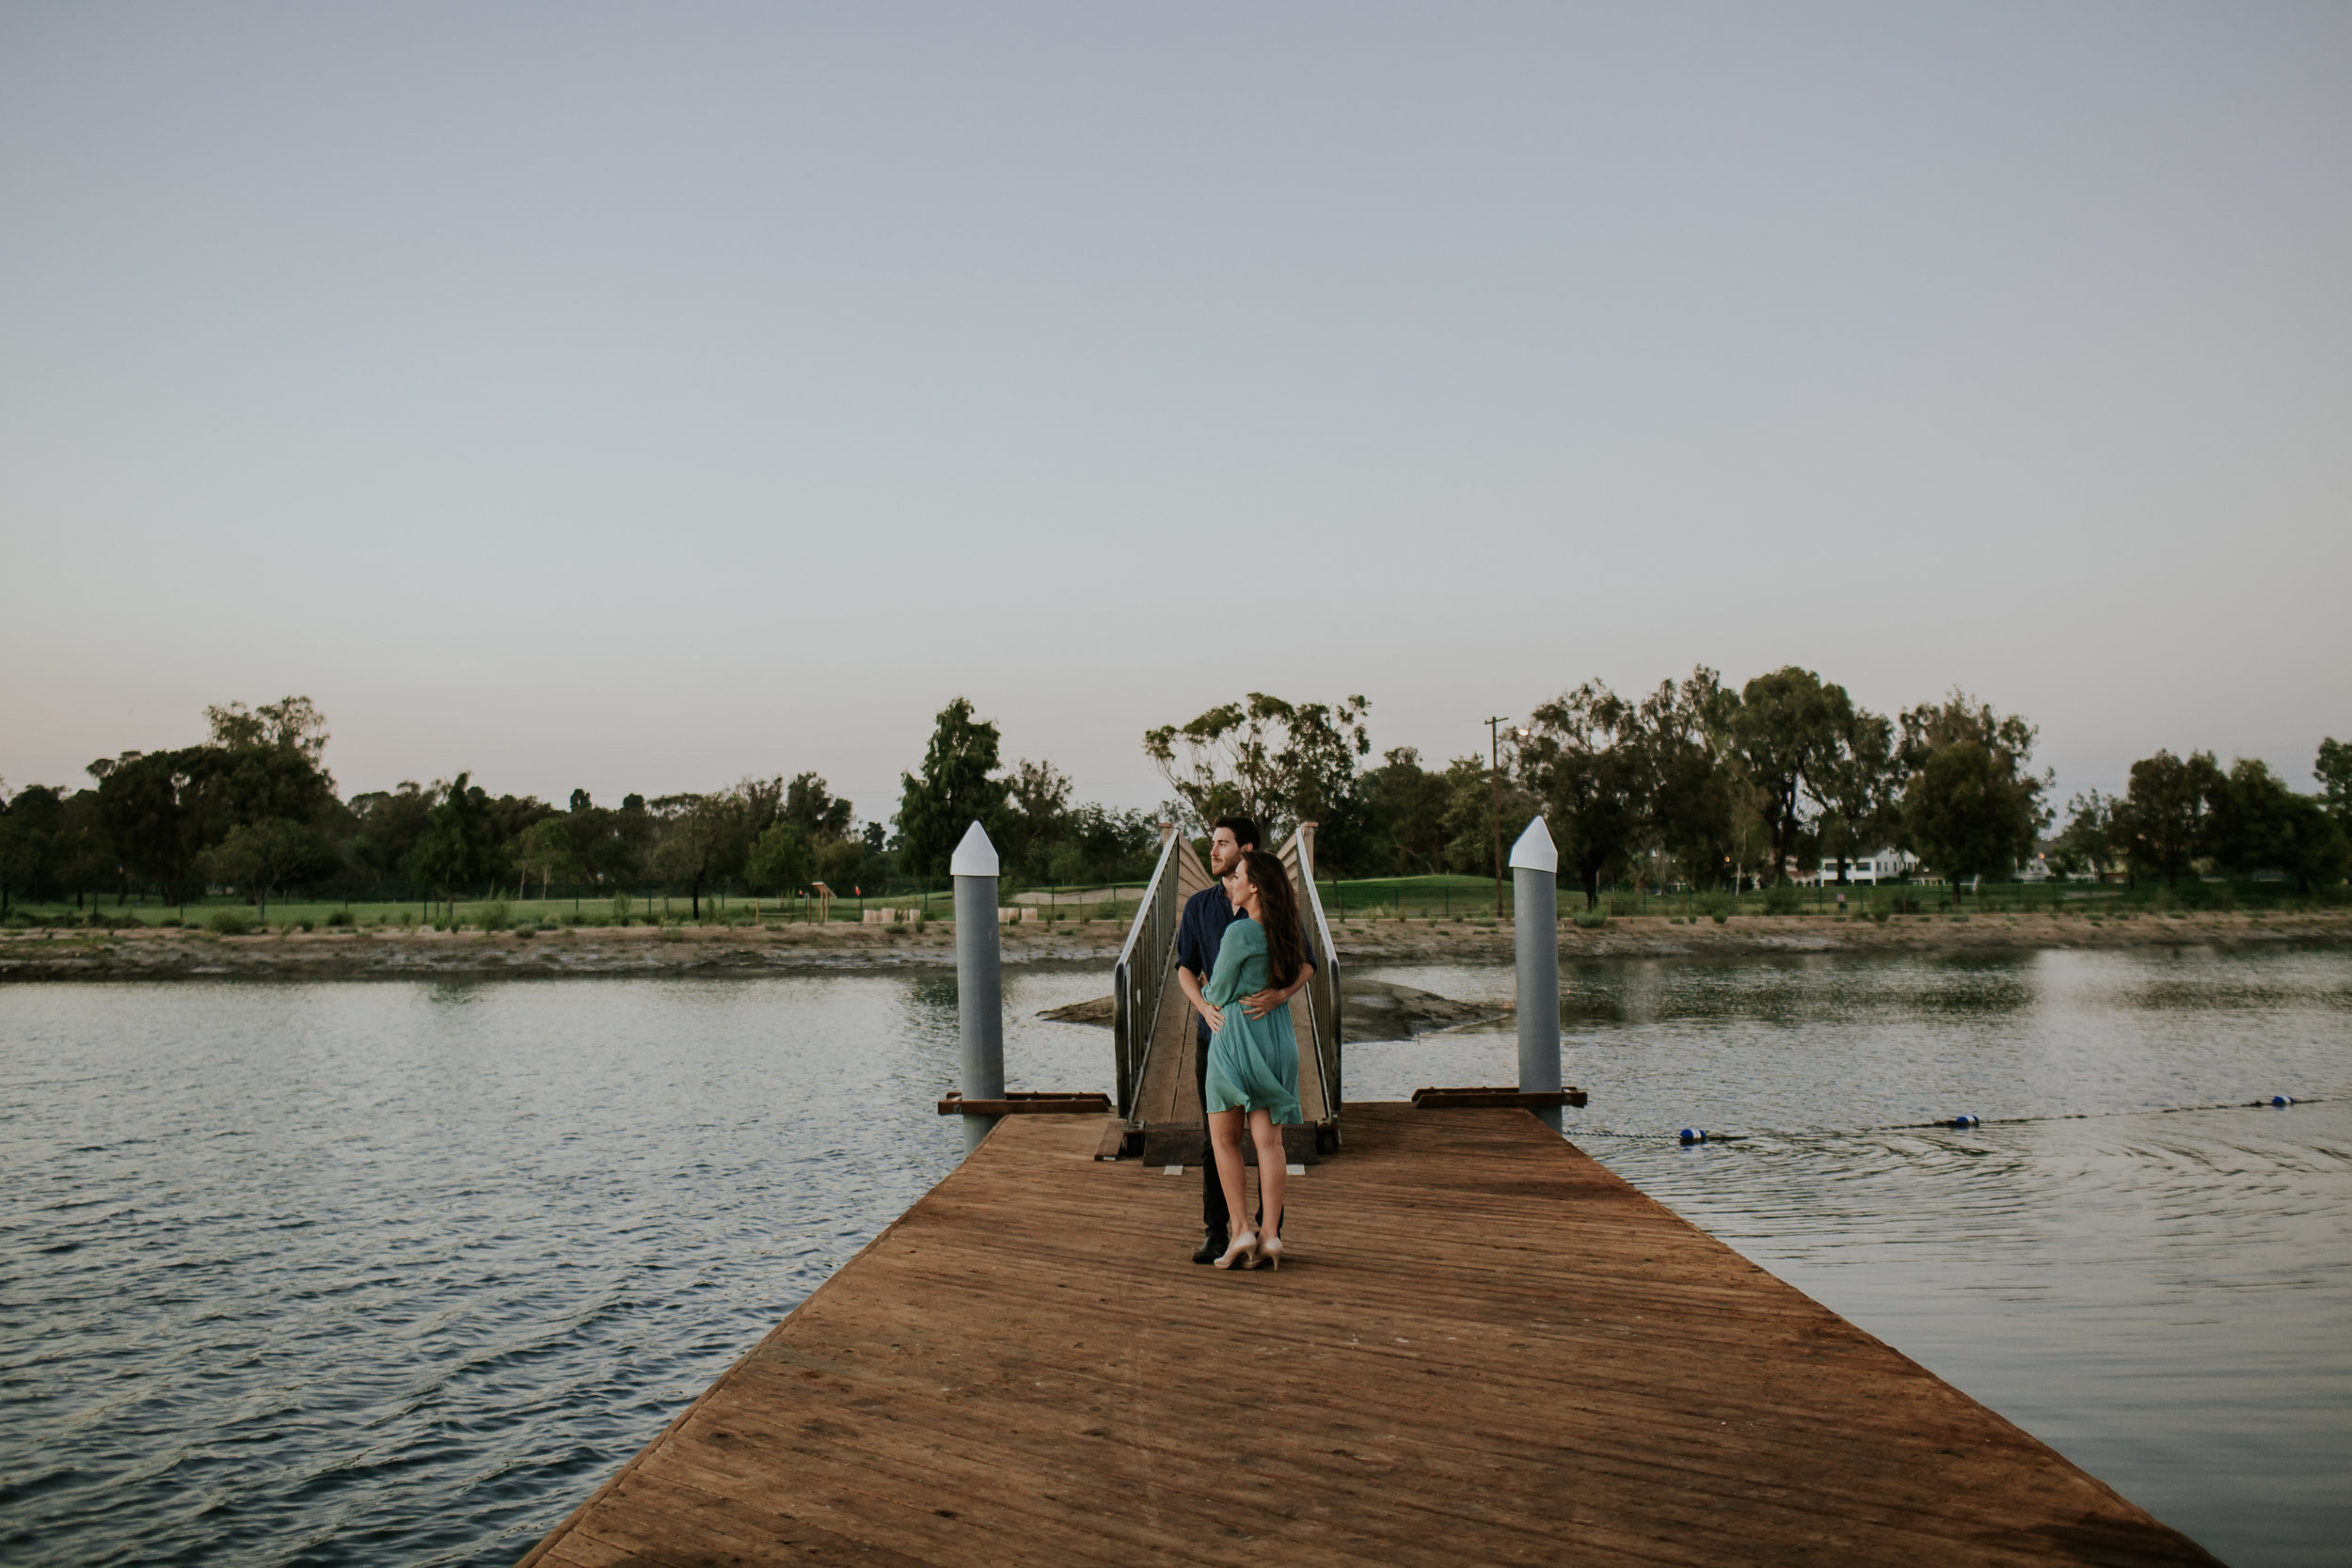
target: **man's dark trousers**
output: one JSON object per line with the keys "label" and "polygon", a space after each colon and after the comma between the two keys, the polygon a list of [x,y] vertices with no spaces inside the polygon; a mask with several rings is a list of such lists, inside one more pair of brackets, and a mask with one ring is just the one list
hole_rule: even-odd
{"label": "man's dark trousers", "polygon": [[1213,1143],[1209,1140],[1205,1088],[1206,1064],[1211,1045],[1204,1022],[1196,1017],[1195,1080],[1198,1099],[1203,1109],[1203,1170],[1204,1183],[1202,1202],[1204,1227],[1210,1234],[1230,1237],[1230,1215],[1216,1164]]}

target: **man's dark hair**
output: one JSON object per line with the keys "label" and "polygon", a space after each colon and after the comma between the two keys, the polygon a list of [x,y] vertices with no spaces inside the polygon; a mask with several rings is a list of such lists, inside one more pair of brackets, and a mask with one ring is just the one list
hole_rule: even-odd
{"label": "man's dark hair", "polygon": [[1233,833],[1237,846],[1247,848],[1259,847],[1258,828],[1254,820],[1243,816],[1227,816],[1218,817],[1212,825],[1212,835],[1216,829],[1226,829]]}

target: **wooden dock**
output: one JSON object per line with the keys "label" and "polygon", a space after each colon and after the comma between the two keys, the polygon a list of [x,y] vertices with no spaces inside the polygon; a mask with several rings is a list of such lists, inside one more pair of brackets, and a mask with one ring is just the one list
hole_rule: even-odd
{"label": "wooden dock", "polygon": [[1291,1257],[1279,1274],[1221,1274],[1186,1260],[1197,1233],[1199,1175],[1095,1159],[1101,1117],[1009,1117],[971,1158],[826,1283],[523,1560],[532,1565],[1103,1563],[2213,1563],[2208,1554],[2003,1418],[1675,1216],[1519,1111],[1348,1104],[1344,1151],[1292,1180]]}

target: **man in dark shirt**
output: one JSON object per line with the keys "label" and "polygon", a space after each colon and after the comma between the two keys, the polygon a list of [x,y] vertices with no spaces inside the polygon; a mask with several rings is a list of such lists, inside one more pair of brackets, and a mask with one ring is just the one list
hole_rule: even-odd
{"label": "man in dark shirt", "polygon": [[[1205,1074],[1211,1037],[1202,986],[1212,974],[1226,929],[1239,917],[1223,884],[1232,874],[1244,852],[1257,847],[1258,828],[1248,817],[1228,816],[1217,819],[1211,834],[1210,868],[1221,884],[1196,894],[1187,901],[1181,919],[1177,960],[1177,980],[1196,1012],[1195,1074],[1197,1096],[1204,1108],[1203,1203],[1204,1240],[1192,1258],[1196,1263],[1213,1263],[1229,1245],[1231,1221],[1215,1162],[1206,1149]],[[1308,962],[1288,987],[1271,987],[1242,999],[1240,1005],[1249,1018],[1261,1018],[1306,987],[1314,971]],[[1301,930],[1301,952],[1311,954],[1314,950]]]}

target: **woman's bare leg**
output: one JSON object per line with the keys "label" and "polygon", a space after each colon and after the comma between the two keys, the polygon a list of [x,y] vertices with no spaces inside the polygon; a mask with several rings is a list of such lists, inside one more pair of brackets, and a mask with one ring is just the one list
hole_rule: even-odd
{"label": "woman's bare leg", "polygon": [[1244,1114],[1238,1109],[1209,1113],[1208,1119],[1213,1156],[1226,1200],[1231,1240],[1249,1230],[1248,1212],[1245,1205],[1244,1160],[1240,1143]]}
{"label": "woman's bare leg", "polygon": [[1257,1150],[1260,1175],[1261,1232],[1267,1237],[1279,1235],[1286,1188],[1286,1158],[1280,1130],[1272,1122],[1269,1111],[1254,1110],[1249,1113],[1250,1129]]}

